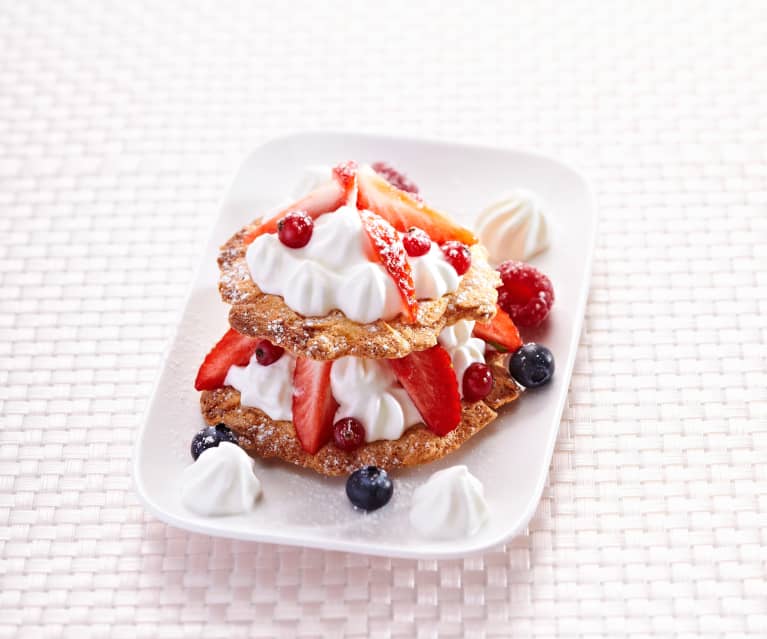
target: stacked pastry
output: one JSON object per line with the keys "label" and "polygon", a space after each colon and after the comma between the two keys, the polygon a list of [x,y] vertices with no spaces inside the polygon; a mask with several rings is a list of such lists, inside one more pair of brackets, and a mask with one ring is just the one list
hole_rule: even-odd
{"label": "stacked pastry", "polygon": [[509,374],[504,353],[516,351],[522,344],[514,323],[496,304],[500,276],[487,262],[487,252],[471,232],[425,204],[415,187],[395,173],[347,162],[330,170],[326,181],[291,205],[240,230],[220,249],[220,295],[229,306],[230,330],[208,354],[196,379],[204,419],[210,424],[224,424],[236,435],[239,445],[252,456],[276,457],[327,475],[344,475],[366,465],[388,470],[430,462],[455,450],[496,418],[498,408],[517,398],[521,389]]}

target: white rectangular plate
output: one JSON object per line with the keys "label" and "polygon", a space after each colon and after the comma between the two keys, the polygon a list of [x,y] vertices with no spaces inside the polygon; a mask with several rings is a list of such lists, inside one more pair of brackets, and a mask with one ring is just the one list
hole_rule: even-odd
{"label": "white rectangular plate", "polygon": [[[169,524],[201,533],[240,539],[400,557],[431,558],[463,556],[500,544],[522,530],[532,516],[543,489],[571,376],[587,294],[595,231],[595,207],[588,185],[577,172],[551,159],[524,152],[398,138],[318,133],[279,138],[259,147],[245,159],[224,199],[180,322],[165,359],[134,453],[134,475],[138,494],[150,511]],[[528,188],[541,196],[553,225],[551,247],[533,262],[552,278],[557,301],[545,328],[524,338],[546,344],[555,355],[557,371],[549,386],[527,393],[500,414],[499,418],[448,458],[411,470],[394,472],[395,493],[388,506],[365,515],[352,509],[344,492],[345,478],[329,479],[281,462],[256,460],[256,469],[265,493],[251,514],[213,518],[201,517],[185,509],[180,500],[181,470],[191,462],[189,447],[194,433],[204,425],[193,381],[205,355],[227,328],[227,310],[218,295],[217,247],[243,225],[283,202],[295,189],[306,166],[334,164],[350,158],[361,162],[388,161],[414,179],[427,201],[470,227],[474,215],[510,188]],[[413,490],[436,470],[461,463],[482,481],[492,514],[488,523],[472,538],[436,542],[420,538],[408,523],[408,511]]]}

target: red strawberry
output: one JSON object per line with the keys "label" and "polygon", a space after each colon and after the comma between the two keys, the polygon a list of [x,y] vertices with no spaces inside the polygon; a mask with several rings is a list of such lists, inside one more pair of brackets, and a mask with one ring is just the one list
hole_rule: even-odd
{"label": "red strawberry", "polygon": [[369,209],[383,217],[401,232],[406,232],[413,226],[425,231],[438,245],[451,240],[456,240],[468,245],[477,244],[477,239],[471,231],[455,223],[442,213],[430,208],[410,194],[397,188],[373,171],[368,169],[359,171],[358,179],[359,185],[357,205],[361,209]]}
{"label": "red strawberry", "polygon": [[198,372],[195,382],[195,389],[199,391],[206,390],[212,390],[223,387],[229,368],[233,365],[246,366],[261,340],[245,336],[237,332],[233,329],[229,329],[223,337],[207,355]]}
{"label": "red strawberry", "polygon": [[255,238],[267,233],[277,233],[277,223],[287,214],[293,211],[303,211],[313,220],[326,213],[331,212],[346,204],[354,188],[356,182],[357,166],[352,160],[338,165],[332,171],[333,179],[321,185],[299,200],[282,210],[248,234],[245,239],[245,244],[252,242]]}
{"label": "red strawberry", "polygon": [[489,343],[499,350],[514,352],[523,345],[517,327],[507,313],[498,306],[497,312],[492,321],[486,324],[476,323],[473,332],[475,336]]}
{"label": "red strawberry", "polygon": [[337,183],[343,188],[347,198],[351,193],[356,185],[358,167],[355,161],[350,160],[340,164],[333,168],[333,176]]}
{"label": "red strawberry", "polygon": [[415,321],[418,306],[411,269],[403,242],[396,230],[384,219],[369,211],[359,210],[360,217],[375,257],[384,267],[397,286],[405,308],[404,314],[409,321]]}
{"label": "red strawberry", "polygon": [[387,360],[397,378],[413,401],[428,428],[437,435],[444,436],[456,428],[461,420],[461,405],[457,378],[451,362],[450,356],[443,347],[437,345],[429,349],[412,353],[404,358]]}
{"label": "red strawberry", "polygon": [[302,447],[307,453],[314,454],[331,439],[333,431],[333,421],[338,405],[332,395],[330,376],[332,361],[317,361],[309,359],[298,358],[296,362],[293,381],[294,385],[292,404],[293,424]]}

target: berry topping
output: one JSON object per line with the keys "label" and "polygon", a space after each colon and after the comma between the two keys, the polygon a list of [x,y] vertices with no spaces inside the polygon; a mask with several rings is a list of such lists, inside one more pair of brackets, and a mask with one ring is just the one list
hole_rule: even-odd
{"label": "berry topping", "polygon": [[312,236],[314,225],[312,218],[304,211],[291,211],[277,223],[278,236],[281,242],[290,248],[296,249],[304,247],[310,240]]}
{"label": "berry topping", "polygon": [[372,164],[373,170],[379,175],[386,179],[390,184],[403,191],[413,194],[418,194],[419,190],[418,186],[403,174],[386,162],[376,162]]}
{"label": "berry topping", "polygon": [[405,248],[399,235],[396,231],[386,220],[367,210],[360,210],[359,214],[371,246],[373,253],[377,259],[384,267],[389,275],[397,286],[405,308],[404,314],[408,320],[415,321],[418,306],[410,264],[407,262]]}
{"label": "berry topping", "polygon": [[308,194],[274,216],[251,230],[244,239],[244,243],[248,244],[261,235],[268,233],[278,233],[278,223],[289,213],[293,211],[302,211],[313,220],[326,213],[334,211],[346,203],[349,193],[344,185],[340,183],[338,179],[332,179],[316,188]]}
{"label": "berry topping", "polygon": [[441,247],[446,260],[450,263],[459,275],[465,274],[469,269],[471,265],[471,253],[466,245],[457,241],[444,242]]}
{"label": "berry topping", "polygon": [[477,322],[474,327],[473,334],[487,342],[499,351],[507,351],[514,352],[523,344],[517,328],[507,313],[498,306],[496,314],[490,322],[484,324]]}
{"label": "berry topping", "polygon": [[475,362],[470,365],[464,372],[462,386],[464,399],[469,402],[475,402],[483,399],[491,392],[493,385],[493,376],[489,367],[483,363]]}
{"label": "berry topping", "polygon": [[195,382],[195,389],[199,391],[206,390],[213,390],[224,386],[225,379],[230,367],[234,365],[243,366],[247,365],[251,357],[256,350],[260,340],[242,335],[231,328],[208,354],[198,372]]}
{"label": "berry topping", "polygon": [[314,454],[331,439],[333,428],[333,418],[338,406],[331,393],[330,375],[332,361],[317,361],[309,359],[297,358],[293,382],[292,414],[295,431],[303,449],[310,454]]}
{"label": "berry topping", "polygon": [[404,358],[387,360],[395,375],[414,403],[427,427],[436,434],[442,436],[447,434],[457,427],[461,419],[461,406],[457,380],[450,356],[443,347],[437,345],[429,349],[414,352]]}
{"label": "berry topping", "polygon": [[509,362],[509,371],[511,375],[518,383],[527,388],[534,388],[545,384],[550,381],[554,373],[555,367],[553,355],[549,349],[536,343],[532,342],[524,345],[513,354]]}
{"label": "berry topping", "polygon": [[353,505],[357,508],[367,511],[372,511],[380,508],[387,504],[393,495],[393,484],[386,471],[375,466],[367,466],[354,471],[349,477],[346,484],[346,494]]}
{"label": "berry topping", "polygon": [[475,244],[477,239],[471,231],[455,223],[446,216],[427,206],[411,194],[397,188],[373,171],[361,169],[358,174],[358,208],[371,210],[384,218],[400,232],[405,232],[413,226],[424,230],[434,242],[439,244],[451,240],[457,240],[469,245]]}
{"label": "berry topping", "polygon": [[255,353],[257,362],[263,366],[268,366],[276,362],[282,357],[284,350],[282,347],[273,344],[267,340],[260,340],[257,345]]}
{"label": "berry topping", "polygon": [[365,431],[364,427],[360,421],[351,417],[347,417],[339,420],[333,425],[333,440],[337,448],[346,451],[353,451],[362,445],[365,440]]}
{"label": "berry topping", "polygon": [[408,255],[412,257],[417,257],[422,256],[429,252],[431,245],[431,240],[427,234],[422,230],[412,226],[403,237],[402,240]]}
{"label": "berry topping", "polygon": [[502,282],[499,292],[498,302],[501,308],[506,311],[517,325],[523,327],[535,327],[542,323],[547,317],[554,302],[554,293],[552,285],[548,277],[530,265],[522,262],[509,260],[503,263],[498,267]]}
{"label": "berry topping", "polygon": [[209,426],[200,430],[194,437],[191,444],[191,455],[195,461],[203,451],[209,448],[216,447],[222,442],[228,442],[238,444],[237,437],[224,423],[220,423],[215,426]]}
{"label": "berry topping", "polygon": [[332,171],[334,180],[341,186],[348,197],[354,189],[356,182],[358,166],[354,161],[351,160],[335,166]]}

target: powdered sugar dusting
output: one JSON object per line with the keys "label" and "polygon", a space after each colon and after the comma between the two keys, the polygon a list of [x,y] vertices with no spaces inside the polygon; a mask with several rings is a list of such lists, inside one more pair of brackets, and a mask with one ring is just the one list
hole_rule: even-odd
{"label": "powdered sugar dusting", "polygon": [[472,267],[461,279],[455,291],[432,300],[421,300],[418,305],[417,321],[409,324],[402,317],[363,324],[351,321],[340,311],[334,310],[324,316],[306,317],[290,309],[280,296],[264,294],[251,279],[245,261],[245,249],[244,238],[254,225],[249,225],[231,238],[220,252],[219,263],[221,270],[220,291],[224,301],[231,304],[230,321],[233,328],[247,335],[266,338],[296,355],[326,360],[349,355],[361,357],[382,358],[402,357],[415,350],[423,350],[434,345],[442,328],[462,319],[487,321],[495,314],[496,288],[500,282],[499,274],[486,263],[486,251],[479,245],[472,246]]}

